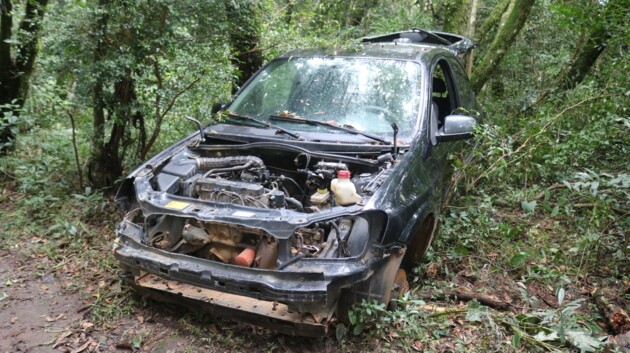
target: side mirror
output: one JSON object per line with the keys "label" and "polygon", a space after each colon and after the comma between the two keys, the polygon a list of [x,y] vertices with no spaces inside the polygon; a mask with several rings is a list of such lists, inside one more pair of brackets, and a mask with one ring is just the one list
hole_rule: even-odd
{"label": "side mirror", "polygon": [[441,142],[444,141],[454,141],[472,138],[477,123],[476,119],[472,117],[463,115],[450,115],[445,117],[444,126],[437,132],[436,137],[437,141]]}
{"label": "side mirror", "polygon": [[224,103],[214,103],[211,109],[211,114],[213,115],[224,109],[226,106],[226,104]]}

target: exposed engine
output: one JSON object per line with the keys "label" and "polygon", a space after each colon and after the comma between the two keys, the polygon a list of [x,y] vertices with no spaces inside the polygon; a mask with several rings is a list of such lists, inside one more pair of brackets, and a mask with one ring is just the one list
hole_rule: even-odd
{"label": "exposed engine", "polygon": [[[244,156],[212,157],[187,156],[173,159],[154,178],[155,189],[177,195],[215,202],[236,204],[261,208],[285,208],[310,213],[337,205],[348,205],[363,201],[363,196],[371,194],[379,186],[372,183],[383,169],[367,168],[363,166],[354,171],[350,170],[348,163],[320,160],[309,167],[311,157],[303,153],[292,159],[295,166],[293,170],[286,168],[286,160],[278,161],[277,165],[267,166],[261,158],[249,155]],[[356,196],[351,201],[339,202],[341,194],[331,187],[342,171],[354,176],[347,185]]]}
{"label": "exposed engine", "polygon": [[[316,159],[305,153],[285,153],[260,151],[260,156],[246,155],[221,156],[221,152],[208,156],[192,155],[188,152],[173,156],[152,178],[151,184],[155,191],[215,203],[240,205],[249,207],[271,209],[285,209],[306,213],[316,213],[337,206],[347,206],[364,203],[379,186],[391,166],[391,155],[380,156],[378,165]],[[234,225],[205,222],[192,218],[177,217],[166,215],[155,215],[147,218],[145,224],[147,231],[146,245],[164,250],[247,267],[273,269],[287,265],[291,259],[306,257],[337,257],[352,256],[364,249],[364,240],[351,237],[352,232],[367,234],[367,221],[360,217],[347,217],[329,221],[316,223],[296,229],[290,239],[280,240],[260,229]]]}

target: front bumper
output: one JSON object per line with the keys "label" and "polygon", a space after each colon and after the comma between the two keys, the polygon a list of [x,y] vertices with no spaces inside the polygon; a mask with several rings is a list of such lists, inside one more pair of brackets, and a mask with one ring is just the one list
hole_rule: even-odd
{"label": "front bumper", "polygon": [[220,292],[174,281],[166,280],[158,276],[150,274],[145,274],[138,277],[131,277],[129,283],[139,292],[153,299],[164,302],[168,302],[188,307],[193,310],[201,309],[239,321],[270,328],[285,334],[315,337],[326,335],[328,328],[328,322],[333,313],[319,318],[313,315],[297,313],[290,310],[287,305],[277,302],[265,301],[237,295]]}
{"label": "front bumper", "polygon": [[390,256],[381,246],[369,246],[362,256],[352,258],[330,259],[304,258],[281,271],[242,267],[166,251],[144,245],[136,241],[135,231],[132,226],[125,231],[118,230],[118,238],[113,250],[124,271],[130,273],[129,279],[132,285],[149,296],[164,301],[174,302],[181,305],[205,308],[241,321],[291,334],[310,336],[319,336],[326,332],[328,322],[333,316],[340,293],[345,288],[357,287],[368,280],[379,269],[386,264]]}

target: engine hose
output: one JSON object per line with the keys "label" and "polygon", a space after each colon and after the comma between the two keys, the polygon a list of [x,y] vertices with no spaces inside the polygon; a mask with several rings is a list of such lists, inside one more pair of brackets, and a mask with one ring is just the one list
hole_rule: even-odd
{"label": "engine hose", "polygon": [[293,206],[299,211],[303,211],[304,209],[302,203],[295,199],[296,198],[289,197],[285,197],[285,202],[292,205]]}
{"label": "engine hose", "polygon": [[257,168],[265,168],[265,164],[260,158],[253,156],[231,156],[233,157],[213,158],[203,157],[199,157],[195,158],[196,165],[199,170],[208,170],[242,165],[252,162]]}
{"label": "engine hose", "polygon": [[203,174],[202,178],[205,178],[214,173],[219,172],[225,172],[243,170],[248,168],[252,166],[253,163],[254,162],[250,161],[243,165],[238,165],[230,167],[222,168],[214,168],[209,170],[205,173]]}
{"label": "engine hose", "polygon": [[312,255],[308,253],[299,253],[281,264],[275,270],[279,271],[283,270],[290,265],[304,258],[308,257],[312,257]]}
{"label": "engine hose", "polygon": [[341,233],[340,229],[337,224],[333,221],[330,221],[326,223],[330,225],[335,229],[338,247],[337,251],[338,253],[337,257],[341,257],[341,252],[342,244]]}

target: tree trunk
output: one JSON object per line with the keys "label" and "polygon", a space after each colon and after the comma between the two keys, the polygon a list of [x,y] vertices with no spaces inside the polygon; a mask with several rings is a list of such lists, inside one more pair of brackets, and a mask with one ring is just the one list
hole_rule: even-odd
{"label": "tree trunk", "polygon": [[[10,42],[13,36],[12,32],[14,13],[11,0],[0,0],[0,156],[12,149],[15,136],[13,124],[4,117],[7,115],[16,116],[23,105],[28,93],[29,81],[32,74],[35,60],[38,53],[38,42],[41,35],[41,23],[48,0],[35,0],[26,2],[24,16],[20,22],[18,34],[22,43],[14,48]],[[12,57],[12,49],[15,49],[15,58]]]}
{"label": "tree trunk", "polygon": [[576,47],[570,60],[560,72],[546,90],[539,95],[535,102],[528,106],[525,111],[529,110],[543,101],[551,94],[573,89],[582,82],[605,49],[610,38],[610,33],[614,31],[615,25],[608,22],[613,18],[623,13],[624,5],[621,0],[609,0],[598,8],[591,11],[592,16],[590,25],[583,30],[581,38]]}
{"label": "tree trunk", "polygon": [[136,99],[133,79],[129,73],[114,84],[114,106],[112,110],[115,119],[107,142],[103,145],[104,137],[104,108],[105,106],[102,93],[103,85],[97,85],[94,97],[94,118],[95,126],[99,125],[98,131],[100,141],[98,146],[93,146],[93,153],[92,162],[90,170],[91,174],[90,179],[92,183],[95,187],[102,188],[113,186],[115,182],[123,173],[123,167],[124,153],[129,146],[129,140],[126,135],[130,124],[134,117],[131,108]]}
{"label": "tree trunk", "polygon": [[511,0],[501,0],[492,10],[483,22],[479,28],[477,32],[478,33],[477,38],[478,42],[483,45],[488,41],[488,38],[494,38],[489,35],[492,33],[496,33],[496,29],[504,13],[508,10]]}
{"label": "tree trunk", "polygon": [[256,8],[256,3],[243,0],[226,0],[226,13],[231,22],[232,26],[230,29],[229,38],[233,53],[231,60],[232,64],[238,69],[238,76],[233,89],[233,93],[241,86],[263,65],[264,59],[262,52],[258,46],[260,39],[260,20],[258,12]]}
{"label": "tree trunk", "polygon": [[[471,38],[475,37],[475,30],[477,13],[478,5],[478,0],[471,0],[469,20],[467,30],[467,36]],[[467,75],[470,77],[472,73],[473,61],[473,56],[474,50],[472,50],[466,54],[466,65],[465,67]]]}
{"label": "tree trunk", "polygon": [[448,3],[443,7],[443,13],[441,17],[443,18],[443,22],[442,27],[445,32],[457,33],[460,34],[465,33],[467,26],[467,22],[466,20],[468,17],[470,6],[470,0],[456,0]]}
{"label": "tree trunk", "polygon": [[[578,45],[575,50],[569,63],[561,73],[557,82],[559,82],[559,89],[568,90],[575,88],[578,84],[582,82],[590,70],[604,50],[610,37],[610,32],[608,28],[603,25],[589,27],[589,31],[585,37]],[[611,0],[606,3],[606,7],[614,6],[617,1]]]}
{"label": "tree trunk", "polygon": [[491,45],[488,49],[476,68],[473,72],[471,79],[474,90],[479,92],[501,61],[523,27],[536,0],[515,0],[513,7],[506,19],[505,23],[499,30]]}
{"label": "tree trunk", "polygon": [[[107,152],[105,148],[105,110],[104,87],[104,74],[100,73],[94,75],[95,82],[92,89],[93,126],[91,152],[88,164],[88,178],[92,186],[99,188],[110,185],[111,176],[109,176],[107,164],[108,163]],[[107,49],[105,41],[107,31],[108,17],[108,13],[103,10],[106,0],[100,0],[98,7],[102,10],[98,12],[98,17],[95,22],[94,34],[96,42],[93,57],[94,63],[98,63],[104,59],[107,53]]]}

